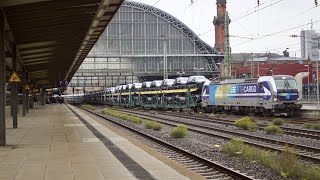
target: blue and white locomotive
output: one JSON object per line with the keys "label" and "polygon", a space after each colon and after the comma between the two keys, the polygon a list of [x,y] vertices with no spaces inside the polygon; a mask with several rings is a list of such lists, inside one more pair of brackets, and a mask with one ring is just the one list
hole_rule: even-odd
{"label": "blue and white locomotive", "polygon": [[249,80],[245,79],[233,79],[216,82],[214,81],[205,83],[202,92],[202,106],[208,111],[215,112],[219,111],[226,112],[239,112],[244,114],[255,113],[262,113],[264,116],[281,115],[291,116],[303,106],[297,103],[299,100],[298,88],[294,77],[287,75],[275,75],[273,76],[263,76],[257,79],[253,79]]}

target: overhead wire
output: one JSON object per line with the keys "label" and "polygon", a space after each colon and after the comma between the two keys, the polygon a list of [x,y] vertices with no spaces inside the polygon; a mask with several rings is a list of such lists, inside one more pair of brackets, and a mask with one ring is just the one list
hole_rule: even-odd
{"label": "overhead wire", "polygon": [[283,48],[292,47],[299,45],[301,44],[299,43],[294,43],[296,44],[291,44],[289,45],[276,48],[270,49],[268,50],[269,52],[274,51],[272,52],[279,51],[283,50]]}
{"label": "overhead wire", "polygon": [[[276,34],[287,31],[301,27],[305,26],[310,24],[319,22],[320,21],[316,21],[314,22],[308,23],[297,27],[288,29],[283,31],[281,31],[274,33],[266,35],[264,35],[255,39],[248,41],[237,44],[235,46],[241,45],[251,41],[267,37],[276,36],[277,36]],[[307,9],[296,15],[294,16],[298,16],[308,12],[318,7],[319,6],[314,6],[312,7]],[[287,36],[289,35],[284,35]],[[291,18],[293,18],[292,16]],[[286,19],[288,19],[287,17]],[[280,36],[279,34],[278,36]]]}
{"label": "overhead wire", "polygon": [[151,6],[153,7],[159,2],[161,1],[159,0],[158,0]]}
{"label": "overhead wire", "polygon": [[190,7],[195,4],[198,0],[193,1],[195,0],[191,0],[191,3],[190,4],[186,9]]}
{"label": "overhead wire", "polygon": [[298,16],[310,11],[311,10],[317,8],[317,6],[314,6],[296,15],[297,16]]}
{"label": "overhead wire", "polygon": [[[299,13],[292,17],[290,17],[291,19],[297,16],[301,15],[310,11],[320,6],[314,6],[310,8],[308,8],[308,9],[303,11],[300,13]],[[287,19],[289,18],[284,18]],[[247,30],[247,32],[248,32],[248,31]],[[250,32],[250,34],[251,34],[251,33]],[[252,34],[252,36],[253,36],[253,35]],[[263,35],[262,34],[262,36],[263,36]]]}
{"label": "overhead wire", "polygon": [[[281,2],[285,0],[279,0],[275,2],[270,4],[258,9],[258,10],[255,9],[255,10],[249,13],[243,15],[237,18],[236,18],[230,22],[236,22],[241,19],[257,12],[272,6]],[[211,29],[202,33],[199,33],[198,36],[201,36],[210,32],[214,31],[216,29],[212,28],[214,29]],[[267,3],[262,3],[264,4],[260,4],[260,8],[261,6],[262,5]],[[255,8],[257,7],[253,7]]]}
{"label": "overhead wire", "polygon": [[288,19],[294,19],[296,17],[306,13],[318,7],[319,6],[314,6],[312,7],[307,9],[302,11],[302,12],[299,13],[290,17],[287,17],[280,19],[278,17],[277,21],[273,22],[276,23],[280,23],[280,21],[282,25],[287,24],[289,22]]}
{"label": "overhead wire", "polygon": [[255,13],[267,8],[279,3],[285,0],[279,0],[269,5],[265,6],[261,8],[258,8],[258,9],[246,14],[239,17],[233,20],[233,22],[237,21],[243,18]]}
{"label": "overhead wire", "polygon": [[[312,24],[310,23],[312,22],[301,25],[290,28],[283,30],[272,33],[262,36],[259,37],[252,40],[247,41],[234,45],[233,47],[248,43],[249,42],[253,41],[267,37],[275,35],[281,33],[289,31],[295,29],[303,27]],[[320,22],[320,20],[316,20],[318,21],[313,22],[313,24]]]}
{"label": "overhead wire", "polygon": [[[253,36],[253,34],[249,32],[249,31],[246,27],[245,29],[245,25],[244,27],[239,21],[236,21],[246,32],[252,36]],[[232,19],[233,19],[232,15],[229,13],[228,13],[231,18]]]}
{"label": "overhead wire", "polygon": [[229,37],[232,37],[246,39],[250,39],[251,40],[255,38],[251,38],[242,36],[233,35],[229,35]]}

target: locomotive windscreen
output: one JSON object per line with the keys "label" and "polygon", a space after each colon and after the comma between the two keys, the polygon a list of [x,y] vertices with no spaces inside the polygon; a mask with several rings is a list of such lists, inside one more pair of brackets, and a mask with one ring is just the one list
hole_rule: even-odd
{"label": "locomotive windscreen", "polygon": [[297,89],[297,85],[295,80],[289,79],[286,79],[282,80],[275,80],[276,88],[279,89]]}

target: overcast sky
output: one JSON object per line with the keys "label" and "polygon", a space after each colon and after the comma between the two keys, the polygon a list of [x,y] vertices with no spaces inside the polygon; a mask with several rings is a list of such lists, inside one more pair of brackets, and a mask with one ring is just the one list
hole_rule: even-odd
{"label": "overcast sky", "polygon": [[[313,29],[320,33],[320,0],[318,0],[319,6],[315,7],[314,0],[260,0],[260,11],[256,12],[245,17],[241,17],[257,10],[257,0],[227,0],[227,9],[230,14],[231,19],[230,30],[230,35],[235,37],[231,37],[230,41],[233,53],[246,52],[258,52],[263,53],[267,51],[281,54],[285,48],[289,48],[290,56],[300,56],[300,39],[289,37],[293,33],[299,35],[302,29],[311,29],[311,18],[314,22]],[[194,4],[190,5],[192,0],[137,0],[135,1],[152,5],[176,17],[192,29],[203,40],[214,47],[214,33],[212,21],[216,13],[216,0],[193,0]],[[246,38],[253,38],[256,40],[246,39]],[[293,30],[284,31],[292,28]],[[277,33],[281,31],[286,32]],[[274,33],[278,34],[270,35]]]}

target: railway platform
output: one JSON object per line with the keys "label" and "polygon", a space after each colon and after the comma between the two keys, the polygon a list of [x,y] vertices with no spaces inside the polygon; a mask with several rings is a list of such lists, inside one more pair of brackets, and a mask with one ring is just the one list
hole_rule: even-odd
{"label": "railway platform", "polygon": [[[50,105],[40,106],[38,109],[31,109],[26,117],[19,117],[19,128],[13,129],[9,118],[7,118],[6,128],[7,134],[7,146],[0,146],[0,180],[13,180],[31,179],[35,180],[39,179],[54,180],[81,179],[85,180],[90,179],[96,180],[105,179],[131,180],[136,179],[167,179],[165,180],[193,179],[194,178],[184,174],[156,158],[124,138],[118,135],[103,125],[83,113],[74,107],[61,104],[54,104]],[[78,115],[76,117],[75,111]]]}
{"label": "railway platform", "polygon": [[318,106],[316,105],[318,104],[303,104],[302,106],[302,110],[307,111],[320,111],[320,107]]}

